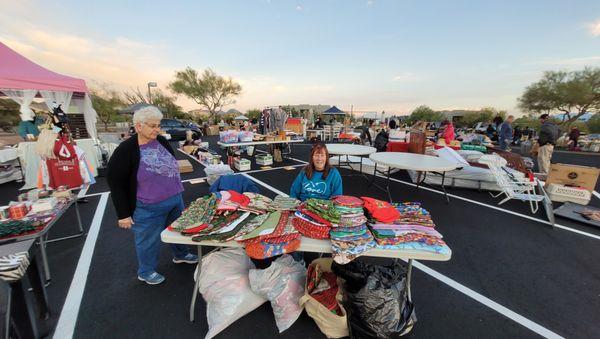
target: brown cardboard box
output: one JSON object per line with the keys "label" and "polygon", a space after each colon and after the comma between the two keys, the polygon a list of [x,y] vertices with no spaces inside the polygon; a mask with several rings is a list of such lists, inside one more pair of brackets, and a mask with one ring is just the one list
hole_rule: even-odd
{"label": "brown cardboard box", "polygon": [[198,147],[199,146],[190,145],[186,145],[188,146],[183,146],[183,151],[187,154],[192,154]]}
{"label": "brown cardboard box", "polygon": [[208,133],[208,135],[218,135],[219,133],[219,126],[217,125],[211,125],[213,126],[209,126],[207,131]]}
{"label": "brown cardboard box", "polygon": [[179,169],[180,173],[186,173],[193,172],[193,167],[189,161],[187,160],[178,160]]}
{"label": "brown cardboard box", "polygon": [[592,167],[563,164],[555,163],[557,164],[551,164],[546,183],[546,185],[554,183],[555,184],[560,184],[570,186],[577,186],[582,187],[592,192],[595,188],[598,177],[600,174],[600,169]]}

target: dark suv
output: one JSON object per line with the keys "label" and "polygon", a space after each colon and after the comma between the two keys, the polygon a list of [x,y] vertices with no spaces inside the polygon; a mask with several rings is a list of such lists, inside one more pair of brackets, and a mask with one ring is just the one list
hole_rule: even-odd
{"label": "dark suv", "polygon": [[200,138],[202,136],[202,132],[198,126],[190,124],[186,124],[178,120],[174,119],[162,119],[160,125],[161,123],[161,129],[165,131],[171,135],[172,139],[177,139],[184,140],[186,137],[186,131],[191,130],[194,134],[194,139]]}

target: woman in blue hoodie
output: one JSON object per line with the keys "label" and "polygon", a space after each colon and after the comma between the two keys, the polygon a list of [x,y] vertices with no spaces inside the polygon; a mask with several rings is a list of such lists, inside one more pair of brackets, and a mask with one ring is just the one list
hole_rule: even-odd
{"label": "woman in blue hoodie", "polygon": [[309,163],[298,175],[291,186],[290,192],[290,196],[298,199],[304,201],[310,198],[325,199],[329,199],[338,195],[342,195],[342,180],[339,171],[331,166],[329,162],[329,154],[324,143],[318,143],[313,146],[311,151]]}

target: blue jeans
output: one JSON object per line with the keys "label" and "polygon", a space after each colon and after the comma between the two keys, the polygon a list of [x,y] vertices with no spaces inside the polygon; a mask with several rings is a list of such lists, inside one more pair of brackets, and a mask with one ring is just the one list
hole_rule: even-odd
{"label": "blue jeans", "polygon": [[[132,229],[134,233],[136,249],[138,260],[138,276],[145,276],[156,271],[161,241],[160,234],[163,230],[180,216],[184,207],[183,199],[181,193],[157,203],[151,204],[147,204],[137,200],[133,218],[134,223]],[[176,245],[172,244],[170,245],[175,257],[180,258],[189,253],[189,248],[184,245]]]}

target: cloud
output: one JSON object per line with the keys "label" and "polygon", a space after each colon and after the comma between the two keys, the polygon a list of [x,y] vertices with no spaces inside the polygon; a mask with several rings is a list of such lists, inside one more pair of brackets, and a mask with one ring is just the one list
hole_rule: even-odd
{"label": "cloud", "polygon": [[524,64],[526,65],[541,65],[564,66],[584,66],[595,65],[600,64],[600,56],[591,56],[589,57],[584,57],[561,59],[547,59],[529,63]]}
{"label": "cloud", "polygon": [[597,21],[593,23],[587,24],[588,29],[589,33],[593,36],[596,37],[600,36],[600,20]]}
{"label": "cloud", "polygon": [[302,11],[303,9],[304,8],[300,5],[297,5],[296,8],[297,11]]}
{"label": "cloud", "polygon": [[84,33],[76,34],[70,33],[54,28],[48,23],[35,20],[18,19],[14,16],[6,13],[0,13],[0,40],[19,53],[37,63],[53,71],[88,80],[92,86],[96,83],[103,83],[120,90],[138,86],[143,86],[149,81],[156,81],[163,89],[173,76],[174,68],[163,60],[168,60],[168,47],[161,43],[150,43],[134,40],[123,36],[103,38],[91,38]]}
{"label": "cloud", "polygon": [[375,1],[373,0],[368,0],[366,3],[367,7],[368,5],[369,7],[374,5]]}
{"label": "cloud", "polygon": [[421,80],[422,79],[418,76],[412,73],[402,73],[404,74],[400,74],[393,77],[392,81],[397,82],[412,82]]}

